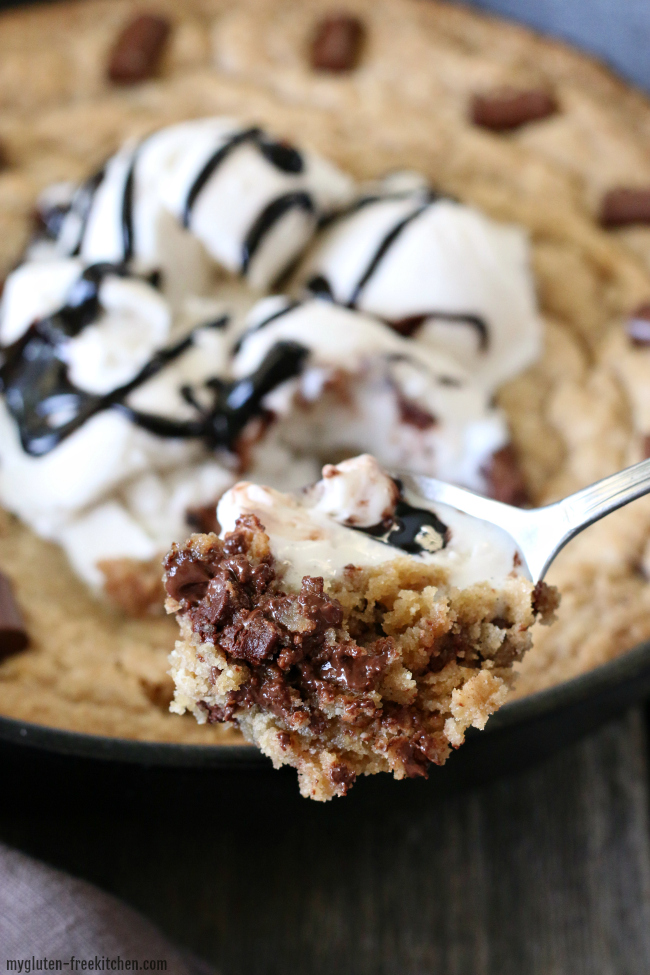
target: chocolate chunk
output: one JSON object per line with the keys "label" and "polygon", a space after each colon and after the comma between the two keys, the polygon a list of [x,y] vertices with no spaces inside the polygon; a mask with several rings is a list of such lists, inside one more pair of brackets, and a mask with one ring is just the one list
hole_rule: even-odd
{"label": "chocolate chunk", "polygon": [[555,586],[551,586],[543,581],[539,581],[534,588],[532,602],[533,611],[541,617],[547,623],[552,622],[555,618],[555,613],[558,608],[560,600],[560,596],[559,592]]}
{"label": "chocolate chunk", "polygon": [[238,636],[235,644],[230,652],[231,656],[236,659],[242,659],[252,664],[256,664],[272,658],[278,647],[281,636],[280,628],[274,623],[266,618],[260,610],[254,610],[250,615]]}
{"label": "chocolate chunk", "polygon": [[237,519],[235,530],[227,534],[224,543],[224,551],[226,555],[246,554],[250,547],[253,536],[256,531],[263,530],[261,524],[255,515],[246,515]]}
{"label": "chocolate chunk", "polygon": [[152,77],[156,72],[171,29],[170,23],[166,18],[151,14],[142,14],[137,16],[127,24],[118,37],[111,52],[107,71],[109,79],[115,83],[127,85],[136,83]]}
{"label": "chocolate chunk", "polygon": [[601,224],[607,228],[614,228],[637,224],[650,224],[650,187],[641,188],[619,187],[608,191],[604,196],[601,204],[600,217]]}
{"label": "chocolate chunk", "polygon": [[0,573],[0,661],[25,649],[29,643],[29,638],[19,609],[14,597],[10,581],[4,574]]}
{"label": "chocolate chunk", "polygon": [[489,496],[501,502],[519,507],[526,505],[530,500],[525,482],[514,447],[510,444],[493,453],[488,465],[481,470],[488,483],[488,490]]}
{"label": "chocolate chunk", "polygon": [[348,766],[342,763],[339,763],[332,766],[329,772],[330,779],[334,785],[342,786],[342,794],[346,795],[349,789],[356,780],[356,773]]}
{"label": "chocolate chunk", "polygon": [[650,304],[645,304],[638,307],[631,315],[628,319],[625,326],[626,333],[632,345],[640,347],[650,346]]}
{"label": "chocolate chunk", "polygon": [[374,690],[383,673],[396,656],[393,643],[389,638],[381,638],[368,648],[363,648],[353,644],[336,646],[321,670],[321,676],[334,681],[354,691],[367,691]]}
{"label": "chocolate chunk", "polygon": [[365,28],[361,21],[354,16],[342,14],[325,17],[318,25],[311,45],[311,66],[317,70],[339,73],[353,70],[358,63],[365,35]]}
{"label": "chocolate chunk", "polygon": [[472,101],[471,118],[475,125],[495,131],[507,131],[515,129],[526,123],[548,117],[556,113],[558,109],[557,101],[551,93],[543,89],[519,90],[511,88],[504,88],[490,93],[476,95]]}
{"label": "chocolate chunk", "polygon": [[240,706],[237,692],[230,692],[227,697],[225,706],[221,707],[218,705],[208,705],[206,701],[197,701],[198,706],[207,712],[207,719],[210,724],[227,722],[232,720],[235,713]]}
{"label": "chocolate chunk", "polygon": [[291,746],[292,741],[291,736],[288,732],[284,731],[280,731],[277,735],[277,741],[284,752]]}
{"label": "chocolate chunk", "polygon": [[210,568],[203,562],[192,558],[186,552],[179,555],[173,554],[167,557],[164,564],[166,569],[165,588],[170,597],[178,601],[185,599],[192,601],[198,601],[205,595],[211,576]]}
{"label": "chocolate chunk", "polygon": [[301,700],[298,692],[290,687],[281,673],[275,666],[271,665],[254,672],[248,691],[252,701],[269,710],[288,724],[292,725],[294,716],[303,717],[306,724],[309,720],[309,714]]}
{"label": "chocolate chunk", "polygon": [[[206,639],[215,632],[215,628],[222,628],[231,624],[235,616],[242,611],[248,611],[251,607],[251,601],[245,587],[232,578],[226,566],[222,564],[214,577],[207,586],[201,599],[201,603],[190,612],[190,617]],[[227,635],[229,644],[236,644],[240,627],[236,625],[233,631]],[[245,656],[245,654],[234,654],[238,656]]]}
{"label": "chocolate chunk", "polygon": [[440,765],[444,760],[434,739],[430,736],[423,732],[418,732],[410,738],[397,738],[391,746],[391,752],[401,761],[406,775],[410,778],[422,777],[427,779],[429,766],[432,761]]}
{"label": "chocolate chunk", "polygon": [[325,630],[331,627],[337,627],[341,625],[343,618],[343,611],[340,603],[324,594],[324,582],[322,577],[304,577],[298,599],[298,604],[303,615],[315,623],[316,627],[313,634],[323,635]]}
{"label": "chocolate chunk", "polygon": [[189,527],[194,531],[206,534],[211,533],[219,534],[220,528],[216,515],[216,502],[214,503],[186,509],[185,519]]}

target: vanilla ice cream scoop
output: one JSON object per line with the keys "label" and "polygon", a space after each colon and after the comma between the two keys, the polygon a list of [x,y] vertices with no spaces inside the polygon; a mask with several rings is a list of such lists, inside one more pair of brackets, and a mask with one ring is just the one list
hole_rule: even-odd
{"label": "vanilla ice cream scoop", "polygon": [[110,158],[100,173],[79,189],[57,235],[57,249],[64,254],[78,254],[88,262],[128,262],[138,271],[160,270],[163,288],[175,304],[181,294],[208,290],[215,267],[245,277],[251,288],[267,289],[308,244],[321,218],[350,201],[354,182],[328,161],[278,140],[258,127],[219,117],[185,122],[162,129],[138,143],[128,143]]}
{"label": "vanilla ice cream scoop", "polygon": [[474,208],[434,194],[416,181],[393,177],[370,190],[325,230],[299,277],[310,291],[377,316],[414,341],[451,354],[487,389],[492,391],[536,360],[541,350],[541,326],[537,312],[527,236],[523,228],[497,223]]}

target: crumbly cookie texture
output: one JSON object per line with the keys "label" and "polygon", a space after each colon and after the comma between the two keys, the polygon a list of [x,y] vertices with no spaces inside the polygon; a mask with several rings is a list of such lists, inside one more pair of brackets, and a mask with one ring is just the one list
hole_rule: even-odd
{"label": "crumbly cookie texture", "polygon": [[[616,185],[650,185],[650,103],[587,57],[519,27],[432,0],[349,0],[345,8],[365,22],[366,39],[358,68],[345,74],[314,74],[307,61],[315,23],[332,8],[326,0],[297,4],[275,0],[188,0],[180,6],[169,0],[152,0],[146,8],[170,17],[173,26],[157,79],[120,89],[106,80],[105,67],[114,38],[141,6],[128,0],[95,0],[4,12],[0,34],[0,141],[5,161],[0,173],[0,275],[8,273],[29,237],[31,216],[38,192],[55,180],[82,180],[129,136],[140,136],[173,121],[212,114],[230,114],[254,120],[326,155],[358,178],[378,177],[401,166],[418,169],[442,190],[483,208],[492,216],[525,224],[531,233],[540,301],[546,323],[544,359],[500,391],[533,503],[547,502],[642,457],[650,431],[640,377],[648,352],[628,344],[623,331],[627,314],[650,298],[650,228],[640,227],[604,231],[597,222],[602,194]],[[103,734],[197,741],[195,726],[166,715],[146,696],[134,672],[146,669],[155,685],[166,683],[166,654],[174,637],[161,620],[121,621],[88,598],[50,547],[11,521],[0,538],[0,567],[13,579],[32,632],[32,649],[0,665],[0,713]],[[541,634],[521,665],[517,693],[528,693],[589,669],[649,637],[650,503],[640,501],[589,530],[561,554],[549,578],[565,592],[557,625]],[[503,135],[471,125],[468,113],[473,94],[505,86],[551,89],[559,105],[556,114]]]}
{"label": "crumbly cookie texture", "polygon": [[255,515],[244,515],[222,539],[215,535],[193,535],[183,546],[175,546],[166,559],[168,612],[176,612],[182,634],[172,654],[172,673],[176,687],[173,712],[192,712],[200,724],[233,721],[278,767],[287,763],[297,769],[302,796],[323,800],[345,794],[358,775],[389,771],[397,778],[426,776],[429,764],[443,765],[452,747],[461,746],[468,726],[483,728],[490,714],[505,701],[511,681],[511,667],[530,648],[530,628],[536,617],[550,623],[558,600],[556,590],[512,575],[499,584],[477,583],[460,590],[450,585],[447,570],[403,555],[378,567],[349,566],[334,580],[305,576],[299,590],[285,584],[261,522]]}

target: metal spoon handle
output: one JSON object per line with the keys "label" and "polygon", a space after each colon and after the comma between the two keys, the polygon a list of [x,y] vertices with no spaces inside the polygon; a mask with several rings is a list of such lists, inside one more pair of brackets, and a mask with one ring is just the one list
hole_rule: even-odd
{"label": "metal spoon handle", "polygon": [[632,466],[607,477],[577,492],[557,504],[566,510],[567,521],[574,533],[581,530],[609,513],[650,492],[650,459],[646,459]]}
{"label": "metal spoon handle", "polygon": [[518,509],[427,477],[415,475],[402,475],[411,486],[429,500],[448,504],[475,517],[488,521],[506,531],[516,542],[524,558],[533,582],[543,579],[551,563],[564,546],[581,531],[609,513],[650,492],[650,458],[591,485],[560,501],[544,507],[530,510]]}
{"label": "metal spoon handle", "polygon": [[606,515],[650,492],[650,458],[601,480],[552,505],[522,513],[523,519],[515,516],[515,529],[512,533],[519,543],[534,581],[541,580],[557,555],[569,541],[586,528]]}
{"label": "metal spoon handle", "polygon": [[606,515],[650,492],[650,458],[607,477],[546,508],[538,509],[534,513],[539,519],[539,527],[546,532],[551,528],[545,543],[541,537],[536,541],[538,549],[547,548],[546,557],[538,572],[541,579],[558,552],[574,537],[583,530]]}

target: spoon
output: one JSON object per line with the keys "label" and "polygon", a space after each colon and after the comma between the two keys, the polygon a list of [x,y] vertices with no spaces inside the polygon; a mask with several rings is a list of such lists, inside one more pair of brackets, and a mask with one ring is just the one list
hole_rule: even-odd
{"label": "spoon", "polygon": [[444,504],[496,526],[504,531],[515,541],[533,583],[541,582],[556,556],[569,541],[583,530],[606,515],[650,492],[650,458],[601,480],[557,502],[540,508],[522,509],[486,498],[471,491],[422,475],[407,473],[397,474],[404,486],[429,501]]}

